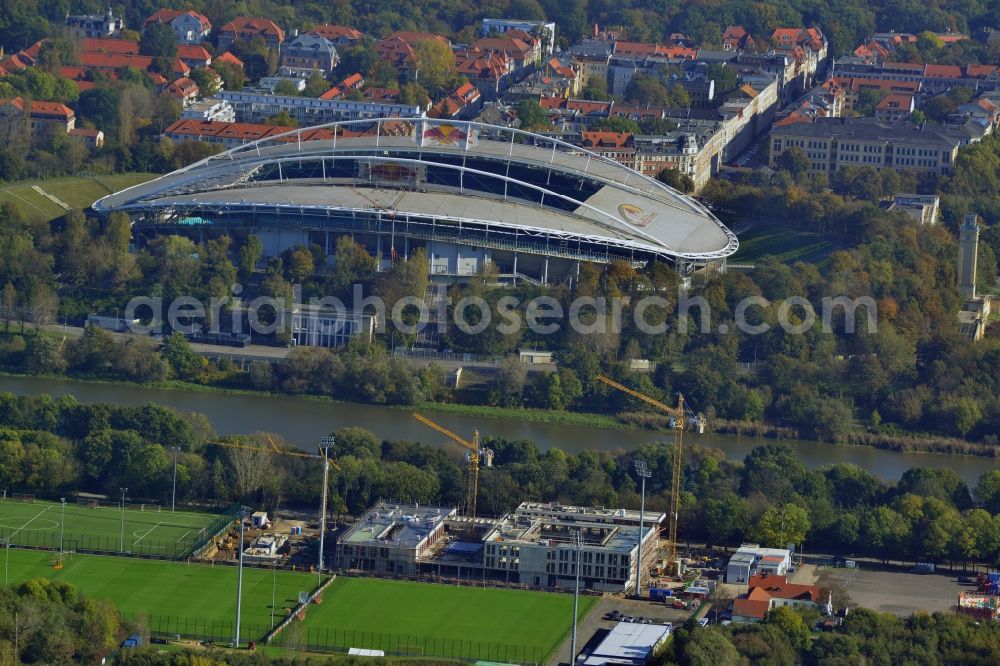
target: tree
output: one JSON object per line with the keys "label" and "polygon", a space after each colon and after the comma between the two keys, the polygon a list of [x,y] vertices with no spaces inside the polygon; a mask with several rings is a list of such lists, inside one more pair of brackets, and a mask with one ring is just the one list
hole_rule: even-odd
{"label": "tree", "polygon": [[592,76],[587,79],[586,85],[582,92],[583,99],[597,101],[603,101],[609,99],[606,80],[600,77]]}
{"label": "tree", "polygon": [[412,81],[403,86],[400,91],[400,103],[402,104],[425,107],[428,104],[430,97],[427,90],[421,85]]}
{"label": "tree", "polygon": [[455,59],[454,54],[447,42],[437,39],[425,39],[418,42],[413,48],[414,57],[417,67],[417,81],[434,96],[438,96],[449,87],[453,81],[455,69]]}
{"label": "tree", "polygon": [[5,333],[9,334],[10,322],[16,318],[19,305],[17,292],[14,286],[11,282],[7,282],[0,294],[0,318],[4,319]]}
{"label": "tree", "polygon": [[227,90],[234,91],[241,90],[244,86],[246,79],[244,69],[237,64],[216,60],[212,63],[211,68],[221,77],[222,83],[222,87]]}
{"label": "tree", "polygon": [[974,490],[974,497],[979,504],[993,515],[1000,514],[1000,470],[992,470],[983,474],[980,478]]}
{"label": "tree", "polygon": [[626,86],[625,95],[626,100],[633,104],[659,106],[670,106],[667,88],[658,78],[645,74],[636,74]]}
{"label": "tree", "polygon": [[301,94],[297,86],[292,80],[286,79],[282,79],[277,82],[273,90],[274,95],[297,96]]}
{"label": "tree", "polygon": [[37,335],[30,338],[27,343],[24,359],[24,371],[30,374],[45,374],[57,372],[63,369],[64,362],[59,352],[59,342],[54,338],[46,336]]}
{"label": "tree", "polygon": [[690,193],[694,191],[694,181],[689,175],[682,172],[676,167],[664,168],[658,175],[657,179],[669,186],[683,193]]}
{"label": "tree", "polygon": [[38,282],[32,290],[30,300],[30,316],[35,326],[36,333],[45,325],[51,322],[54,318],[58,309],[59,300],[54,290],[45,283]]}
{"label": "tree", "polygon": [[768,509],[760,517],[752,529],[756,539],[761,543],[773,547],[783,547],[788,544],[799,544],[803,542],[810,528],[809,516],[806,510],[799,506],[792,504],[786,504],[780,508],[773,507]]}
{"label": "tree", "polygon": [[315,268],[312,254],[306,246],[298,245],[283,252],[283,265],[286,279],[295,284],[301,283],[313,274]]}
{"label": "tree", "polygon": [[537,101],[530,99],[525,99],[518,103],[516,110],[516,114],[520,123],[520,128],[524,130],[543,129],[549,126],[548,119],[544,111]]}
{"label": "tree", "polygon": [[890,94],[888,90],[866,88],[859,91],[853,111],[860,116],[870,116],[874,114],[875,106]]}
{"label": "tree", "polygon": [[301,93],[302,96],[318,98],[329,90],[331,86],[327,80],[318,72],[315,72],[307,79],[305,87]]}
{"label": "tree", "polygon": [[212,97],[219,93],[223,86],[223,78],[213,69],[200,67],[191,69],[189,76],[198,86],[201,97],[206,98]]}
{"label": "tree", "polygon": [[621,116],[613,116],[615,117],[603,118],[597,121],[593,125],[594,128],[615,132],[637,134],[640,132],[639,124],[634,120]]}
{"label": "tree", "polygon": [[493,385],[493,391],[495,395],[495,403],[504,406],[515,406],[521,404],[527,375],[527,369],[517,356],[507,356],[500,364]]}
{"label": "tree", "polygon": [[263,256],[263,245],[259,237],[253,234],[249,234],[241,246],[239,252],[239,269],[241,277],[245,279],[252,275],[258,263]]}
{"label": "tree", "polygon": [[796,181],[801,181],[808,173],[811,167],[811,161],[803,150],[797,146],[793,146],[783,151],[776,161],[779,168],[788,171]]}
{"label": "tree", "polygon": [[165,339],[162,351],[162,355],[176,377],[185,381],[192,381],[196,380],[202,368],[203,358],[194,351],[186,338],[180,332],[175,332]]}
{"label": "tree", "polygon": [[294,118],[286,111],[282,111],[278,113],[268,117],[265,119],[266,124],[275,125],[283,127],[294,128],[298,127],[298,121]]}
{"label": "tree", "polygon": [[177,54],[177,45],[175,35],[170,25],[154,22],[143,31],[139,46],[140,54],[156,57],[175,58]]}
{"label": "tree", "polygon": [[738,75],[734,68],[729,67],[724,63],[714,63],[708,66],[705,76],[706,78],[715,82],[715,94],[721,97],[725,93],[734,89],[738,81]]}

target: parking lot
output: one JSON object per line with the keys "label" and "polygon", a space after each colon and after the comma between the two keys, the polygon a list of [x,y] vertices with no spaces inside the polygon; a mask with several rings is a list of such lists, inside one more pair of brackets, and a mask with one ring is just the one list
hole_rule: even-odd
{"label": "parking lot", "polygon": [[816,569],[816,584],[835,589],[835,605],[838,600],[837,590],[842,590],[850,600],[850,604],[901,616],[909,615],[915,612],[949,611],[956,603],[959,590],[975,590],[975,585],[963,585],[958,583],[956,575],[949,573],[919,574],[893,569],[882,568],[875,564],[864,561],[855,569],[825,567]]}

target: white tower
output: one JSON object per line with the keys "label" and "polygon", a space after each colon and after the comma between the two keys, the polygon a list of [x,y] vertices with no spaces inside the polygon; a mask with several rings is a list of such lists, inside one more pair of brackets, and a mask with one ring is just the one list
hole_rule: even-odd
{"label": "white tower", "polygon": [[975,284],[976,280],[979,231],[978,218],[976,214],[970,212],[965,217],[960,229],[958,263],[958,289],[962,298],[966,300],[974,300],[976,296]]}

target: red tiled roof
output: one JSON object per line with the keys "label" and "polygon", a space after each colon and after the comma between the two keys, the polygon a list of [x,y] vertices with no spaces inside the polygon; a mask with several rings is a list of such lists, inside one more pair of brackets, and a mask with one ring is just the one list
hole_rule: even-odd
{"label": "red tiled roof", "polygon": [[229,51],[226,52],[216,58],[216,60],[236,65],[241,68],[245,67],[243,61]]}
{"label": "red tiled roof", "polygon": [[273,37],[279,42],[284,41],[285,35],[284,31],[272,20],[265,18],[241,16],[235,18],[221,27],[220,32],[232,35],[258,35],[264,37]]}
{"label": "red tiled roof", "polygon": [[37,101],[33,100],[30,105],[30,115],[42,115],[59,116],[67,119],[75,116],[74,111],[62,103],[55,102]]}
{"label": "red tiled roof", "polygon": [[[152,56],[109,53],[83,52],[80,55],[80,64],[87,67],[93,67],[101,69],[118,69],[122,67],[135,67],[141,70],[147,70],[154,60]],[[173,63],[173,73],[185,76],[189,73],[189,68],[179,59],[175,59]]]}
{"label": "red tiled roof", "polygon": [[632,138],[632,134],[628,132],[600,131],[581,131],[581,137],[584,147],[611,147],[620,148],[625,147]]}
{"label": "red tiled roof", "polygon": [[542,97],[538,100],[540,105],[543,110],[552,110],[565,108],[568,101],[566,98],[558,97]]}
{"label": "red tiled roof", "polygon": [[908,111],[912,108],[913,100],[913,96],[902,94],[890,94],[884,98],[874,107],[879,110],[904,110]]}
{"label": "red tiled roof", "polygon": [[351,89],[359,87],[364,84],[364,77],[359,73],[355,73],[345,78],[342,82],[341,81],[338,85],[343,88],[351,88]]}
{"label": "red tiled roof", "polygon": [[144,21],[144,27],[152,23],[169,24],[181,15],[188,14],[199,20],[203,30],[210,30],[212,25],[208,18],[198,12],[191,10],[160,9]]}
{"label": "red tiled roof", "polygon": [[131,55],[139,54],[139,42],[122,39],[87,38],[82,41],[81,48],[81,52],[107,53]]}
{"label": "red tiled roof", "polygon": [[612,103],[610,102],[569,99],[566,104],[566,109],[580,111],[586,113],[591,113],[605,111],[611,107]]}
{"label": "red tiled roof", "polygon": [[496,37],[484,37],[477,40],[470,45],[469,50],[486,52],[490,51],[503,53],[514,60],[524,61],[531,57],[532,47],[528,44],[521,40],[516,38]]}
{"label": "red tiled roof", "polygon": [[186,98],[187,97],[198,94],[199,90],[198,86],[192,79],[185,77],[181,77],[172,82],[164,88],[164,93],[170,96]]}
{"label": "red tiled roof", "polygon": [[962,71],[961,67],[952,65],[942,65],[926,64],[924,70],[924,76],[935,78],[962,78]]}
{"label": "red tiled roof", "polygon": [[966,66],[966,75],[971,78],[985,78],[997,72],[997,66],[993,65],[975,65],[971,64]]}
{"label": "red tiled roof", "polygon": [[920,87],[920,83],[915,81],[905,81],[889,79],[873,79],[858,77],[835,76],[833,79],[836,83],[844,88],[852,91],[856,91],[867,88],[893,91],[898,92],[906,92],[917,93]]}
{"label": "red tiled roof", "polygon": [[329,40],[334,41],[341,38],[345,38],[353,41],[359,40],[364,36],[361,32],[353,28],[341,25],[325,24],[321,24],[308,31],[309,34],[315,34],[323,37]]}
{"label": "red tiled roof", "polygon": [[0,106],[5,106],[9,104],[13,106],[22,111],[24,110],[24,103],[22,97],[17,97],[13,98],[0,98]]}
{"label": "red tiled roof", "polygon": [[209,52],[202,45],[177,44],[177,57],[183,60],[193,60],[211,62],[212,58]]}

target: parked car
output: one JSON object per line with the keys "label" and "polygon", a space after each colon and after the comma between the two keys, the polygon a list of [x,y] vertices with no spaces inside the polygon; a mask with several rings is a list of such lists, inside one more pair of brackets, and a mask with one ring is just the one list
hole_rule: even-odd
{"label": "parked car", "polygon": [[625,616],[622,621],[629,623],[630,623],[634,622],[635,618],[632,616]]}
{"label": "parked car", "polygon": [[702,627],[707,627],[710,622],[708,618],[704,617],[698,620],[698,625]]}

